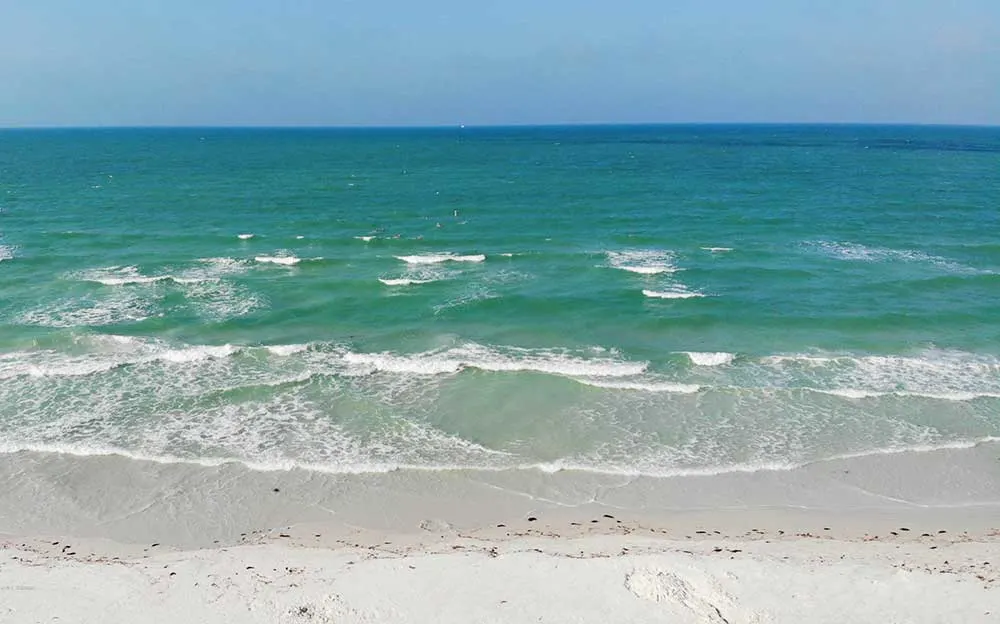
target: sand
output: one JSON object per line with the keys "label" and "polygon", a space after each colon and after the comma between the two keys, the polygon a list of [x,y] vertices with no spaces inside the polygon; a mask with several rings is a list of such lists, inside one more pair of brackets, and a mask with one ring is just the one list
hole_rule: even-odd
{"label": "sand", "polygon": [[229,622],[710,622],[1000,622],[1000,445],[985,444],[972,448],[882,455],[823,462],[800,469],[654,479],[630,475],[481,473],[323,474],[298,470],[258,472],[236,464],[214,467],[146,462],[115,456],[82,457],[51,453],[13,453],[0,457],[0,622]]}
{"label": "sand", "polygon": [[936,537],[876,543],[844,541],[825,537],[664,539],[627,535],[604,535],[573,539],[527,535],[507,540],[457,539],[432,547],[389,543],[346,545],[336,549],[296,546],[272,540],[265,544],[201,550],[135,554],[115,559],[97,555],[69,557],[29,545],[5,545],[0,573],[0,620],[12,622],[269,622],[712,622],[1000,622],[1000,573],[990,561],[1000,555],[1000,541],[993,537],[969,542]]}

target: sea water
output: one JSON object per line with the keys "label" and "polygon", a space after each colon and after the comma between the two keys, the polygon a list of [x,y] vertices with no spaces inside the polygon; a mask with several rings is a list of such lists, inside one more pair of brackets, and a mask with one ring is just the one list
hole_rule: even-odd
{"label": "sea water", "polygon": [[0,452],[116,453],[140,459],[348,472],[397,469],[569,469],[663,475],[792,466],[838,456],[972,445],[1000,434],[1000,129],[849,126],[654,126],[557,128],[12,130],[0,132]]}

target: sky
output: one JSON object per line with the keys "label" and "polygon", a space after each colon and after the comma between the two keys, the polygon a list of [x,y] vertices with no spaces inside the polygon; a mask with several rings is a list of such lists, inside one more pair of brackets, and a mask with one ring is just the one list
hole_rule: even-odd
{"label": "sky", "polygon": [[1000,125],[1000,0],[454,0],[0,0],[0,126],[364,126],[755,122],[915,123]]}

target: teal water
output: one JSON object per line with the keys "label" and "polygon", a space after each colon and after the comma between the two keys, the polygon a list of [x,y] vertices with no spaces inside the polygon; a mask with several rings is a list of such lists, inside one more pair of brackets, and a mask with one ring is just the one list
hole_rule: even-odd
{"label": "teal water", "polygon": [[241,461],[260,467],[297,465],[333,471],[466,466],[487,469],[527,466],[655,474],[787,466],[848,454],[971,444],[1000,434],[1000,128],[663,126],[653,127],[391,130],[57,130],[0,132],[0,451],[35,450],[84,454],[114,452],[166,461]]}

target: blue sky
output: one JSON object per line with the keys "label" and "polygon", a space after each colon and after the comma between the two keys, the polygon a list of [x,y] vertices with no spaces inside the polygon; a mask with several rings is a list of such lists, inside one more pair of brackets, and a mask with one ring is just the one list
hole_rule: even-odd
{"label": "blue sky", "polygon": [[679,122],[888,122],[1000,124],[1000,0],[699,0],[535,1],[241,0],[0,0],[0,126],[185,125],[412,125]]}

